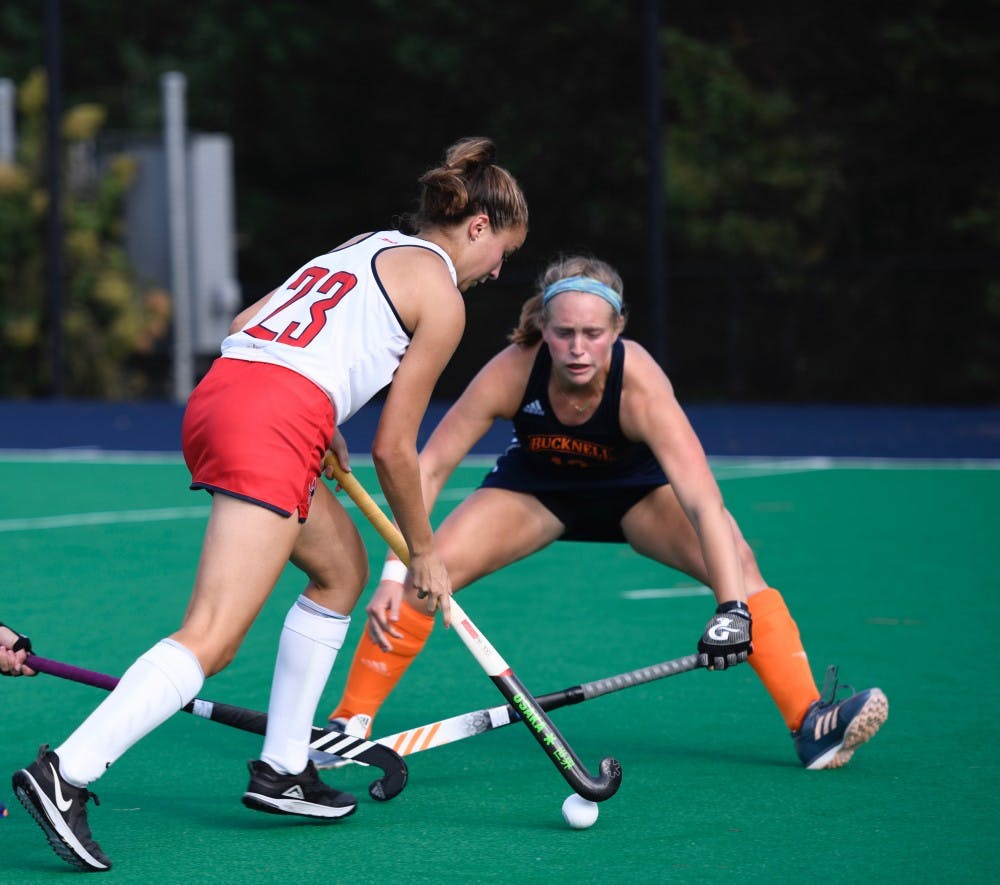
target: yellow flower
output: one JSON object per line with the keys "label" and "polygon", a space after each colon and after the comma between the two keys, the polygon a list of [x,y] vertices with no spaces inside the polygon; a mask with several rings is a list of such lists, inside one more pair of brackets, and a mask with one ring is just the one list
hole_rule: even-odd
{"label": "yellow flower", "polygon": [[116,154],[111,159],[109,165],[111,175],[123,184],[127,186],[133,182],[136,176],[138,165],[134,157],[127,154]]}
{"label": "yellow flower", "polygon": [[107,115],[105,108],[101,105],[94,103],[82,103],[65,112],[62,123],[62,132],[64,137],[71,141],[83,141],[93,139],[104,123]]}
{"label": "yellow flower", "polygon": [[90,330],[90,325],[86,312],[79,308],[71,308],[66,311],[63,320],[63,325],[65,333],[70,340],[86,335]]}
{"label": "yellow flower", "polygon": [[132,288],[127,278],[123,275],[115,271],[104,271],[97,277],[93,293],[95,300],[109,307],[123,309],[129,304],[132,294]]}
{"label": "yellow flower", "polygon": [[4,338],[8,345],[17,348],[29,348],[39,340],[39,326],[35,319],[25,316],[9,318],[3,327]]}
{"label": "yellow flower", "polygon": [[142,338],[144,331],[139,317],[133,313],[125,312],[116,317],[108,330],[108,336],[109,344],[119,353],[131,352]]}
{"label": "yellow flower", "polygon": [[42,216],[47,212],[49,204],[48,191],[43,188],[37,188],[32,193],[29,200],[31,211],[37,216]]}
{"label": "yellow flower", "polygon": [[48,90],[47,77],[45,70],[39,67],[32,70],[21,86],[19,92],[19,105],[22,111],[29,115],[40,112],[46,107]]}
{"label": "yellow flower", "polygon": [[7,195],[12,195],[25,192],[29,186],[29,180],[27,172],[21,167],[17,165],[0,162],[0,194]]}
{"label": "yellow flower", "polygon": [[66,235],[66,245],[68,256],[82,263],[92,262],[99,257],[100,251],[99,239],[94,231],[79,229],[69,231]]}

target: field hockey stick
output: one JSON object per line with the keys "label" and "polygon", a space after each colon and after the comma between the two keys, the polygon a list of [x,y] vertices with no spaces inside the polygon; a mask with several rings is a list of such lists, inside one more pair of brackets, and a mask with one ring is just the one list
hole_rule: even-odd
{"label": "field hockey stick", "polygon": [[[523,718],[519,710],[508,704],[465,713],[379,738],[377,742],[404,756],[441,746],[515,723]],[[699,668],[698,655],[692,654],[603,679],[592,681],[536,697],[537,705],[547,712],[624,689],[693,670]]]}
{"label": "field hockey stick", "polygon": [[[332,753],[383,769],[383,776],[369,784],[369,793],[376,801],[386,801],[398,795],[406,785],[408,774],[406,763],[397,753],[384,745],[345,734],[334,729],[312,726],[310,749],[326,753]],[[196,698],[182,709],[196,716],[245,731],[261,735],[266,733],[267,713],[217,702]],[[111,691],[119,684],[119,678],[35,655],[30,653],[24,662],[27,666],[37,671],[75,682]]]}
{"label": "field hockey stick", "polygon": [[[485,636],[475,625],[453,596],[450,601],[453,623],[467,648],[525,724],[563,777],[576,793],[596,803],[609,799],[619,788],[622,776],[620,763],[610,756],[601,759],[598,778],[591,775],[536,700]],[[401,533],[375,503],[353,475],[343,471],[335,457],[327,457],[324,466],[330,466],[337,481],[399,558],[408,565],[409,553]]]}
{"label": "field hockey stick", "polygon": [[[378,738],[376,742],[389,747],[401,756],[405,756],[442,746],[513,724],[523,717],[509,704],[472,711]],[[607,694],[700,668],[696,654],[686,656],[538,696],[535,700],[541,708],[547,712]],[[333,756],[312,756],[318,768],[336,768],[350,763]]]}

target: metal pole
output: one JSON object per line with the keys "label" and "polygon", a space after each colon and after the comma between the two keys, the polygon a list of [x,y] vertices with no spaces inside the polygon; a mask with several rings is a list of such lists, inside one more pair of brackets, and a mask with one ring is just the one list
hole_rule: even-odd
{"label": "metal pole", "polygon": [[647,160],[647,228],[648,276],[650,296],[652,300],[653,354],[663,369],[667,369],[668,343],[667,312],[668,290],[666,267],[665,214],[666,210],[664,162],[663,156],[664,128],[662,112],[661,59],[659,46],[660,28],[660,0],[645,0],[645,28]]}
{"label": "metal pole", "polygon": [[61,31],[59,0],[47,0],[45,8],[45,57],[48,85],[46,159],[46,182],[48,194],[46,246],[46,289],[50,328],[51,392],[55,398],[63,397],[64,391],[62,304],[62,250],[60,125],[62,114]]}
{"label": "metal pole", "polygon": [[167,72],[160,77],[164,107],[164,143],[166,163],[168,225],[170,250],[170,274],[173,305],[173,395],[176,402],[185,402],[194,386],[194,363],[191,320],[191,289],[190,248],[188,232],[188,192],[186,106],[185,101],[186,77],[180,72]]}
{"label": "metal pole", "polygon": [[13,81],[6,78],[0,78],[0,163],[13,164],[16,158],[16,138],[15,111],[16,89]]}

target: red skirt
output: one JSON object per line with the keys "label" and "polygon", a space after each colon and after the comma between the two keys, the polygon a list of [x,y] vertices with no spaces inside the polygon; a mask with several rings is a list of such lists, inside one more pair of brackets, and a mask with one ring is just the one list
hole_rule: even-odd
{"label": "red skirt", "polygon": [[299,521],[305,521],[321,470],[322,460],[335,430],[334,408],[327,395],[310,380],[286,368],[269,364],[219,357],[188,399],[182,426],[182,452],[192,476],[191,488],[223,493],[254,503],[287,517],[298,511]]}

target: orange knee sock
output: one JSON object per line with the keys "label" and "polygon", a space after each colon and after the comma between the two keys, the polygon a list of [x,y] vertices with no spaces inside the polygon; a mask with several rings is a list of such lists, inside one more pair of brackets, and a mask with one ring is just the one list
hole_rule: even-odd
{"label": "orange knee sock", "polygon": [[793,731],[798,729],[810,704],[820,696],[815,684],[797,626],[778,590],[768,588],[749,597],[748,602],[752,617],[753,652],[749,658],[749,662],[776,704],[789,729]]}
{"label": "orange knee sock", "polygon": [[340,718],[348,719],[355,714],[365,714],[373,718],[412,662],[424,646],[433,629],[434,618],[415,609],[404,601],[400,607],[400,616],[396,626],[403,638],[390,637],[393,648],[392,652],[385,652],[372,640],[366,629],[357,645],[343,694],[336,708],[330,715],[329,719]]}

